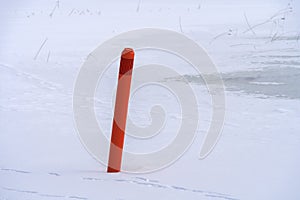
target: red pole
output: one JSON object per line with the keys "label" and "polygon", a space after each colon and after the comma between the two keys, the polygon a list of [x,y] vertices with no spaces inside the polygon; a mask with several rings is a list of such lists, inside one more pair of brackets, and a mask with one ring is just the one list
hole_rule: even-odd
{"label": "red pole", "polygon": [[130,89],[132,73],[134,58],[134,53],[133,49],[129,48],[125,48],[122,53],[121,57],[118,82],[116,98],[115,104],[114,117],[112,129],[112,134],[111,138],[109,158],[107,172],[120,172],[122,157],[123,148],[126,123],[127,114],[128,108],[128,104],[130,93]]}

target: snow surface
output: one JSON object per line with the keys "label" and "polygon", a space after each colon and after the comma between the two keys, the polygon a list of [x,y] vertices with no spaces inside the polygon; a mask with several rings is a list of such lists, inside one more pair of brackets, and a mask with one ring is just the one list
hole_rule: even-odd
{"label": "snow surface", "polygon": [[[17,1],[1,1],[0,16],[0,128],[0,200],[39,199],[116,199],[120,200],[147,199],[300,199],[300,128],[299,124],[300,118],[300,24],[297,20],[300,16],[300,3],[296,1],[282,0],[249,0],[241,1],[227,0],[155,1],[137,0],[128,2],[122,1],[73,1],[69,0]],[[211,108],[210,96],[200,77],[193,74],[188,65],[169,55],[162,55],[162,52],[142,51],[136,53],[136,64],[147,64],[151,62],[166,64],[181,72],[190,82],[197,91],[198,106],[200,122],[198,133],[191,147],[178,161],[164,169],[152,173],[142,174],[106,174],[106,168],[91,157],[84,148],[77,134],[73,118],[72,95],[75,81],[81,66],[90,52],[107,39],[126,31],[146,27],[163,28],[182,32],[205,48],[217,66],[224,79],[226,87],[226,118],[221,138],[214,150],[207,158],[200,160],[199,154],[202,143],[210,122]],[[147,109],[157,102],[165,106],[168,111],[165,129],[158,135],[148,140],[139,140],[127,136],[125,146],[126,150],[133,152],[149,152],[159,149],[171,141],[180,120],[179,109],[175,98],[170,94],[154,87],[136,93],[130,104],[129,117],[143,127],[152,123]],[[116,85],[117,62],[111,64],[110,70],[98,87],[96,107],[97,117],[105,133],[109,137],[113,112],[113,89]]]}

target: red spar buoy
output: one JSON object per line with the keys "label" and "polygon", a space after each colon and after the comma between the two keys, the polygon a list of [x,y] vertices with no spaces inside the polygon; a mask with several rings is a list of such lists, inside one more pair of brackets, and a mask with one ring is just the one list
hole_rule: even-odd
{"label": "red spar buoy", "polygon": [[112,133],[110,147],[109,158],[107,172],[111,173],[114,172],[120,172],[121,166],[123,149],[125,132],[126,122],[128,109],[128,105],[130,93],[130,89],[132,73],[134,58],[134,53],[133,49],[129,48],[125,48],[122,53],[121,57],[118,82],[116,97],[113,124],[112,129]]}

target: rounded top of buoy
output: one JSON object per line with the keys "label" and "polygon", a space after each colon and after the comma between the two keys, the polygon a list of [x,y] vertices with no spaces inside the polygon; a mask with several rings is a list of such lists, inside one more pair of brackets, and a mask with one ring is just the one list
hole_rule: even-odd
{"label": "rounded top of buoy", "polygon": [[131,48],[125,48],[122,52],[122,58],[129,59],[134,59],[134,50]]}

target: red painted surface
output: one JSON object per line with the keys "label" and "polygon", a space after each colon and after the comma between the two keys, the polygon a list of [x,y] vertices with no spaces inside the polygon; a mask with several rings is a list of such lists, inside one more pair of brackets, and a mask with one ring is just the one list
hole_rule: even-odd
{"label": "red painted surface", "polygon": [[134,58],[134,53],[133,49],[129,48],[125,48],[122,53],[121,58],[120,65],[118,82],[116,98],[115,104],[114,117],[112,129],[112,133],[110,147],[109,158],[107,172],[120,172],[121,166],[123,149],[125,132],[127,115],[128,109],[128,105],[130,93],[130,89],[132,73]]}

